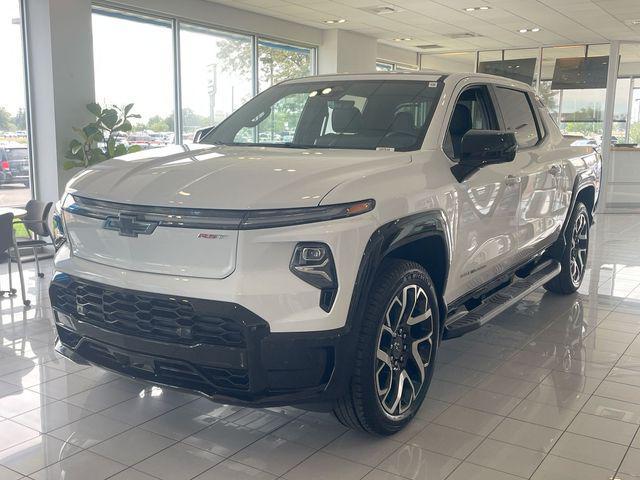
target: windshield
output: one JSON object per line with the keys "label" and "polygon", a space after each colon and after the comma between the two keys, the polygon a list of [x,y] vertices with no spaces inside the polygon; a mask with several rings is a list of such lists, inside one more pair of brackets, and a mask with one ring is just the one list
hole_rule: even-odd
{"label": "windshield", "polygon": [[333,81],[330,80],[279,85],[271,88],[252,99],[201,139],[199,143],[231,145],[264,145],[288,148],[324,148],[415,150],[420,148],[439,98],[443,83],[434,81],[374,80]]}

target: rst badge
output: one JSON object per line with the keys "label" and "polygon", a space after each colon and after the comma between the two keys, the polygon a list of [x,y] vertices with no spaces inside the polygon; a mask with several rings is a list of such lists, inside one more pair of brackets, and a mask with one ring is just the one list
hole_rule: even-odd
{"label": "rst badge", "polygon": [[226,235],[201,232],[197,236],[198,239],[221,239],[226,237]]}

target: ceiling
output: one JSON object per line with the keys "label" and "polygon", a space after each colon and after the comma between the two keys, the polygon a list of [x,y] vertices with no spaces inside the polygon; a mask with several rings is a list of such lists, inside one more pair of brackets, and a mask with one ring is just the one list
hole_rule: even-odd
{"label": "ceiling", "polygon": [[[601,43],[613,40],[640,40],[640,24],[633,25],[632,20],[640,19],[640,0],[395,0],[391,3],[374,0],[208,0],[219,3],[272,16],[319,28],[342,28],[375,37],[385,43],[426,53],[530,47],[545,45],[559,45],[579,43]],[[395,13],[379,14],[371,11],[380,7],[391,7]],[[488,10],[465,12],[466,7],[490,6]],[[450,38],[448,34],[476,34],[470,38]],[[345,23],[329,25],[323,22],[333,19],[346,19]],[[518,29],[539,27],[539,32],[520,33]],[[440,47],[423,50],[417,46],[434,44]],[[397,42],[395,38],[411,38]]]}

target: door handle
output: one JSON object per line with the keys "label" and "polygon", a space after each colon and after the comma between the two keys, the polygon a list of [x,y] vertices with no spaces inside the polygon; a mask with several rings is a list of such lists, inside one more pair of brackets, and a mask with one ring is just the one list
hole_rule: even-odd
{"label": "door handle", "polygon": [[521,182],[521,178],[517,176],[511,175],[507,175],[505,178],[505,184],[509,186],[518,184]]}
{"label": "door handle", "polygon": [[556,176],[560,174],[561,173],[561,169],[559,165],[555,164],[549,167],[548,171],[551,175]]}

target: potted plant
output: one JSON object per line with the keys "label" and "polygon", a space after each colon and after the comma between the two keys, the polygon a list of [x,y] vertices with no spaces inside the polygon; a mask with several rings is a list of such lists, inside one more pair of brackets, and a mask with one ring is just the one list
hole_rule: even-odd
{"label": "potted plant", "polygon": [[133,103],[127,105],[123,108],[115,106],[107,106],[103,107],[97,103],[91,103],[86,106],[88,111],[96,118],[81,128],[72,128],[81,136],[81,140],[74,139],[70,142],[68,150],[65,155],[66,160],[62,166],[66,170],[77,168],[84,168],[114,157],[142,150],[139,145],[128,146],[123,143],[117,141],[118,132],[126,133],[132,130],[131,118],[140,118],[140,115],[131,113]]}

